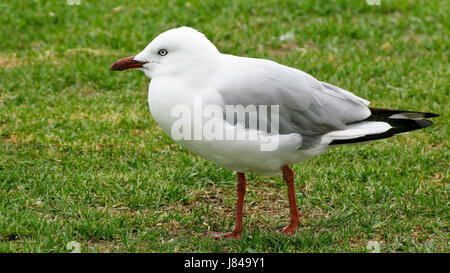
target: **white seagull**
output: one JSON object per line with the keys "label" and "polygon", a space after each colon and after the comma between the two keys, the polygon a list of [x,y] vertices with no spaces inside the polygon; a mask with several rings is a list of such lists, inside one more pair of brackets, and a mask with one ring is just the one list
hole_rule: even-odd
{"label": "white seagull", "polygon": [[[242,218],[244,197],[247,183],[244,173],[251,172],[267,175],[282,173],[287,184],[290,207],[290,224],[281,231],[288,236],[294,235],[298,227],[301,214],[297,208],[294,189],[294,171],[288,166],[320,154],[337,145],[371,141],[430,126],[432,122],[426,119],[439,115],[430,113],[372,108],[368,107],[369,102],[343,89],[321,81],[302,71],[269,60],[235,56],[221,53],[203,34],[192,28],[182,27],[169,30],[159,35],[138,55],[118,60],[110,67],[111,71],[137,68],[152,80],[148,90],[148,101],[151,113],[155,120],[164,131],[187,149],[226,168],[237,172],[237,203],[234,229],[228,233],[209,232],[214,238],[229,237],[239,239],[243,230]],[[220,136],[231,132],[244,134],[244,138]],[[234,107],[231,119],[228,113],[229,105]],[[235,118],[244,112],[245,119]],[[212,137],[206,135],[208,129],[213,133]],[[256,122],[252,122],[250,116],[256,117]]]}

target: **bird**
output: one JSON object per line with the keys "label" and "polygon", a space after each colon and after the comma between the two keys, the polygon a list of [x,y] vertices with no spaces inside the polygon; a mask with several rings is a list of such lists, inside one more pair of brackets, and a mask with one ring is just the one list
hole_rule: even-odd
{"label": "bird", "polygon": [[243,231],[243,210],[247,184],[246,173],[254,173],[264,175],[281,174],[287,185],[290,217],[289,224],[280,231],[289,237],[295,235],[300,223],[301,214],[296,202],[293,165],[311,158],[341,145],[368,142],[431,126],[433,122],[427,118],[440,116],[434,113],[375,108],[369,107],[369,102],[344,89],[319,80],[300,70],[270,60],[237,56],[223,53],[202,33],[192,27],[182,26],[158,34],[138,55],[117,60],[110,68],[111,72],[132,69],[142,70],[150,80],[148,91],[148,102],[151,114],[162,130],[188,150],[237,173],[237,201],[233,229],[229,232],[207,232],[214,238],[240,239]]}

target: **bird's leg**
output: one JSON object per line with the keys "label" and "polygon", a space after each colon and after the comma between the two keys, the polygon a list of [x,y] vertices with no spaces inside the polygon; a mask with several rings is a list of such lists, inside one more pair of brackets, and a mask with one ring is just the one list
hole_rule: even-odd
{"label": "bird's leg", "polygon": [[295,235],[297,229],[299,224],[299,218],[301,214],[298,209],[296,202],[295,194],[294,177],[294,172],[289,166],[285,165],[283,166],[282,167],[283,177],[286,182],[288,190],[288,194],[290,207],[290,215],[291,217],[289,225],[282,230],[282,231],[285,235],[289,237],[290,236]]}
{"label": "bird's leg", "polygon": [[233,238],[240,239],[243,228],[243,212],[244,200],[246,189],[247,182],[244,173],[238,172],[237,197],[237,202],[235,219],[235,223],[234,227],[232,231],[228,233],[210,232],[210,235],[215,238]]}

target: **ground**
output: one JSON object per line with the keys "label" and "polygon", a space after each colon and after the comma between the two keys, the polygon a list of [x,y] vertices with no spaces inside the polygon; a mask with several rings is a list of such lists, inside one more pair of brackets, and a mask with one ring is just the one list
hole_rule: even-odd
{"label": "ground", "polygon": [[[436,0],[418,1],[380,1],[380,5],[370,5],[365,1],[234,1],[229,3],[216,1],[78,1],[62,1],[21,1],[5,0],[0,5],[0,174],[0,252],[68,252],[67,243],[77,241],[83,252],[364,252],[370,244],[379,244],[381,252],[448,252],[449,232],[448,128],[449,82],[449,2]],[[140,71],[111,72],[107,69],[116,59],[136,54],[160,32],[182,25],[192,26],[203,32],[224,53],[270,59],[303,70],[319,79],[347,89],[372,102],[372,106],[440,113],[433,126],[423,130],[368,144],[340,147],[309,161],[294,166],[298,204],[303,215],[297,236],[287,238],[278,231],[289,222],[287,191],[281,176],[268,177],[249,175],[244,217],[245,232],[241,241],[214,240],[205,235],[205,230],[230,231],[233,225],[236,178],[235,174],[188,152],[176,144],[161,131],[149,113],[146,91],[149,81]]]}

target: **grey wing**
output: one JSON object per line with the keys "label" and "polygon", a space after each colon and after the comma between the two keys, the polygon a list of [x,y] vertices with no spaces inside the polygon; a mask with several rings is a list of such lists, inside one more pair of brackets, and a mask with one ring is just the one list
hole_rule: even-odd
{"label": "grey wing", "polygon": [[[218,90],[226,105],[254,105],[258,107],[262,105],[273,106],[278,106],[279,112],[277,118],[279,134],[299,133],[303,138],[303,147],[307,147],[319,142],[321,136],[331,131],[343,129],[346,124],[363,120],[370,116],[370,111],[367,106],[369,102],[345,90],[327,83],[321,82],[304,72],[266,60],[246,58],[233,57],[231,67],[227,70],[226,81],[220,82]],[[269,125],[275,121],[270,120],[270,116],[265,117],[260,115],[257,119],[267,119]],[[267,130],[258,127],[259,130]]]}

